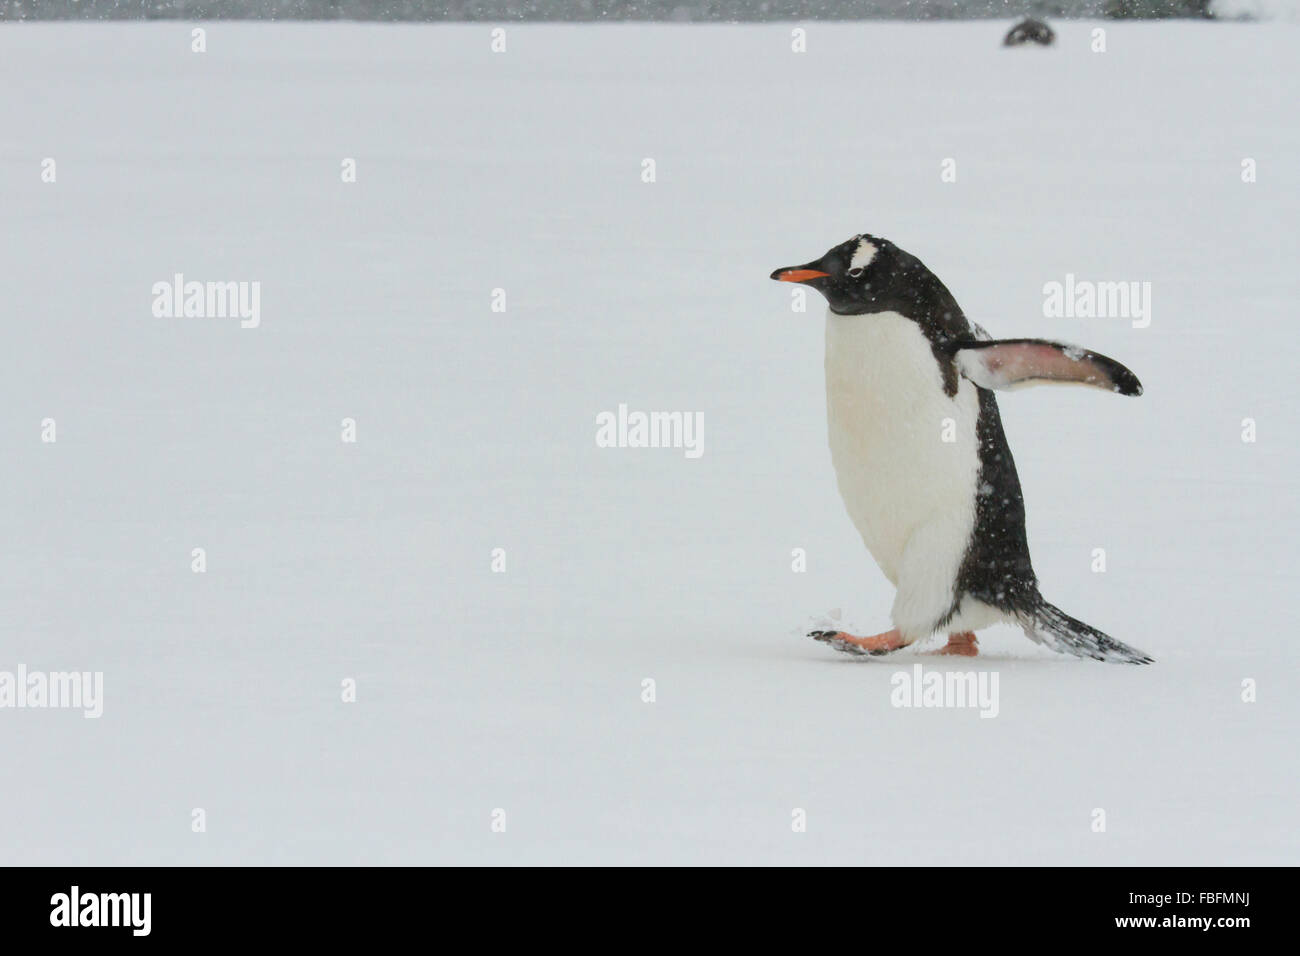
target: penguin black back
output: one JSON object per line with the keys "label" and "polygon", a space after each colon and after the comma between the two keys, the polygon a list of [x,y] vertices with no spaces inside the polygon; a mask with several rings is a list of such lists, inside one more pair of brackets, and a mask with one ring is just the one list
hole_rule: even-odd
{"label": "penguin black back", "polygon": [[1011,28],[1004,38],[1003,46],[1016,46],[1028,44],[1034,44],[1048,46],[1054,42],[1055,36],[1051,28],[1043,21],[1033,18],[1027,18]]}

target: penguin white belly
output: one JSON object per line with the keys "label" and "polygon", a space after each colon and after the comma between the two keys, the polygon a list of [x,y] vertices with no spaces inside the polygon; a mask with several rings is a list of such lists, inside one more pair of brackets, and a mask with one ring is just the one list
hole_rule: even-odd
{"label": "penguin white belly", "polygon": [[979,465],[977,428],[980,404],[976,387],[960,375],[956,397],[945,394],[941,370],[926,337],[916,323],[893,312],[852,316],[828,313],[825,362],[830,450],[841,496],[868,550],[899,592],[894,608],[894,624],[909,639],[927,636],[935,623],[952,609],[956,577],[969,546],[974,525]]}

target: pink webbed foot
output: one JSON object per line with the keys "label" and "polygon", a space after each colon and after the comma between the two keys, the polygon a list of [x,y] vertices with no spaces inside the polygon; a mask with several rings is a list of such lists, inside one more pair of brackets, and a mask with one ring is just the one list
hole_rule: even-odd
{"label": "pink webbed foot", "polygon": [[819,641],[827,644],[836,650],[847,654],[878,656],[897,650],[905,645],[898,631],[893,630],[879,634],[862,637],[852,635],[842,631],[813,631],[808,635]]}
{"label": "pink webbed foot", "polygon": [[932,652],[937,655],[944,655],[974,657],[978,655],[978,644],[974,632],[963,632],[949,635],[947,646]]}

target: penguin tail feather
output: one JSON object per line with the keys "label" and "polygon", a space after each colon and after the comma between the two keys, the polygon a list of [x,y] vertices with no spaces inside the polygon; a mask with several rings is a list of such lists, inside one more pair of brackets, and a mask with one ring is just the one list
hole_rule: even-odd
{"label": "penguin tail feather", "polygon": [[1107,662],[1139,664],[1154,663],[1153,658],[1068,615],[1055,606],[1040,598],[1037,604],[1030,610],[1019,615],[1021,626],[1029,638],[1060,653]]}

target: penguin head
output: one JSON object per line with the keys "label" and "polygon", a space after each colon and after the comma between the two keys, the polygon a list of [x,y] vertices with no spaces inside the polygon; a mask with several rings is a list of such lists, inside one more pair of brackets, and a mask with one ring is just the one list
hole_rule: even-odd
{"label": "penguin head", "polygon": [[777,269],[770,275],[773,280],[799,283],[814,288],[826,298],[832,311],[842,315],[854,315],[897,310],[900,299],[906,299],[915,277],[916,268],[920,263],[887,240],[863,232],[831,249],[817,260],[801,265]]}

